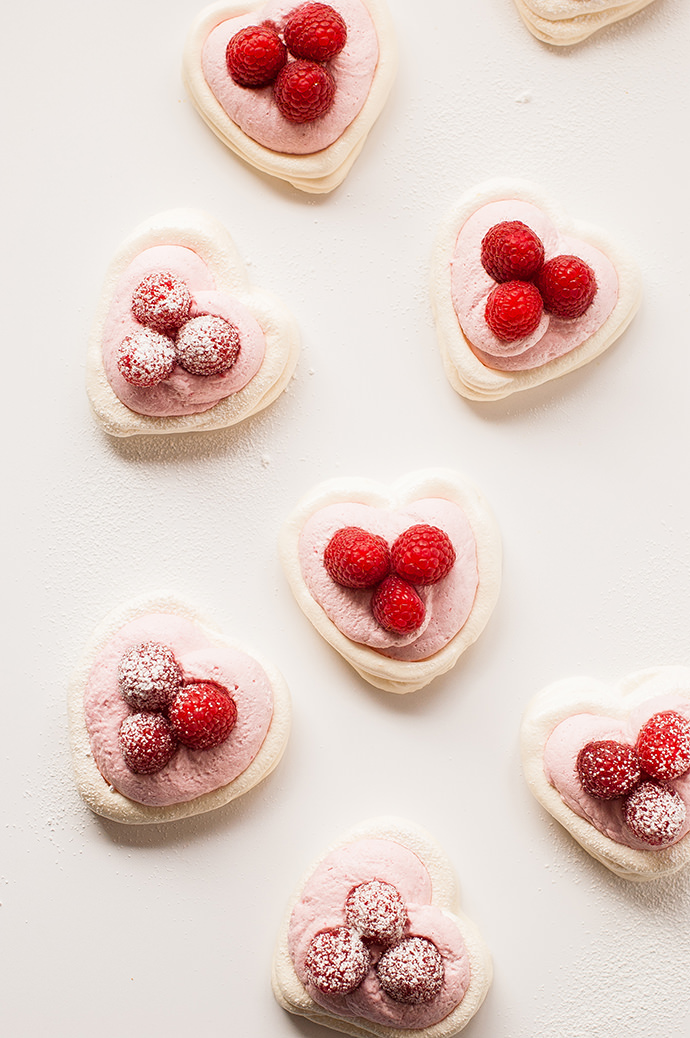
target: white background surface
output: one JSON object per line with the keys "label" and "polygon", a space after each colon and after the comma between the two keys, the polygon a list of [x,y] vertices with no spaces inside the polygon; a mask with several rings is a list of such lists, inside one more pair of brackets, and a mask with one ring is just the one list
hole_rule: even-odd
{"label": "white background surface", "polygon": [[[3,219],[5,496],[5,626],[0,883],[4,1034],[16,1036],[320,1036],[328,1033],[280,1011],[268,986],[272,946],[284,905],[305,867],[340,832],[373,814],[396,813],[422,824],[443,843],[459,874],[464,909],[479,924],[494,956],[495,982],[466,1038],[670,1038],[689,1034],[690,876],[641,889],[619,881],[580,850],[531,799],[520,774],[517,728],[525,702],[544,684],[574,673],[612,680],[647,665],[689,662],[688,305],[687,225],[689,4],[665,0],[576,47],[558,51],[534,41],[509,0],[390,0],[399,36],[400,68],[393,94],[346,183],[329,197],[310,197],[253,172],[215,140],[183,93],[179,68],[185,33],[199,9],[193,0],[122,0],[114,5],[42,1],[5,10],[2,94],[6,111]],[[294,697],[294,729],[284,761],[269,779],[239,802],[210,815],[162,827],[125,827],[93,817],[74,792],[64,711],[68,677],[97,620],[128,597],[161,588],[176,590],[206,611],[231,637],[254,646],[284,672]],[[369,688],[318,636],[293,603],[274,550],[280,522],[300,496],[319,481],[342,473],[388,481],[431,464],[459,468],[476,481],[494,508],[504,537],[504,583],[499,605],[484,635],[452,672],[421,693],[399,698]],[[275,406],[239,429],[184,439],[111,441],[92,420],[83,386],[86,339],[106,266],[121,240],[146,216],[179,205],[205,208],[228,225],[256,283],[279,294],[296,315],[304,340],[296,379]],[[492,175],[530,178],[575,217],[603,227],[638,259],[646,289],[642,308],[626,335],[600,360],[554,384],[502,403],[472,406],[454,394],[443,376],[428,299],[428,264],[437,224],[461,192]]]}

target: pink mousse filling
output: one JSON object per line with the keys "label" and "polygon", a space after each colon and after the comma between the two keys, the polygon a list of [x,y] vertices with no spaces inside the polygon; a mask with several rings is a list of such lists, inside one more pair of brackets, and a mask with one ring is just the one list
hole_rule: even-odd
{"label": "pink mousse filling", "polygon": [[347,27],[347,41],[342,51],[325,64],[337,83],[333,105],[324,116],[305,124],[294,124],[284,118],[274,101],[272,85],[260,88],[243,88],[234,83],[227,69],[225,55],[228,42],[241,28],[271,20],[281,29],[289,13],[301,5],[300,0],[275,0],[263,8],[222,22],[211,31],[202,48],[202,70],[209,87],[228,116],[245,133],[259,144],[276,152],[299,155],[320,151],[336,141],[360,112],[367,98],[376,69],[379,52],[377,35],[369,13],[359,0],[329,0],[329,4],[342,15]]}
{"label": "pink mousse filling", "polygon": [[[292,912],[288,935],[288,949],[298,977],[314,1001],[333,1014],[343,1017],[359,1017],[388,1026],[410,1029],[427,1027],[443,1019],[462,1001],[471,979],[470,961],[462,936],[454,922],[439,909],[430,904],[432,889],[428,871],[416,855],[393,840],[364,839],[338,849],[324,859],[304,886],[301,898]],[[374,879],[395,885],[406,904],[408,920],[404,936],[423,936],[435,944],[443,958],[445,975],[441,991],[431,1002],[419,1005],[406,1005],[393,1001],[380,987],[374,967],[384,950],[382,946],[370,945],[372,964],[362,983],[348,995],[330,995],[322,993],[306,980],[304,965],[310,942],[316,933],[326,928],[345,925],[344,905],[348,895],[355,886]]]}
{"label": "pink mousse filling", "polygon": [[[106,376],[111,387],[122,403],[135,412],[146,416],[169,417],[203,412],[246,386],[262,365],[265,352],[265,339],[262,329],[250,311],[238,301],[216,291],[215,283],[207,265],[193,250],[181,246],[167,245],[151,247],[141,252],[126,269],[118,282],[104,327],[102,354]],[[193,297],[191,317],[207,314],[223,318],[238,328],[240,339],[240,354],[235,364],[225,374],[205,376],[192,375],[176,364],[170,377],[149,388],[133,386],[122,377],[117,367],[117,353],[121,340],[144,327],[132,316],[131,304],[134,291],[145,276],[156,271],[171,271],[185,281]]]}
{"label": "pink mousse filling", "polygon": [[[367,646],[390,658],[409,661],[425,660],[446,645],[463,627],[472,609],[478,583],[478,576],[475,537],[466,516],[459,506],[445,499],[421,499],[397,511],[390,511],[353,502],[326,506],[309,518],[302,529],[299,540],[299,553],[302,575],[309,591],[341,633],[353,641]],[[426,607],[425,620],[421,628],[407,635],[396,634],[381,627],[373,617],[370,604],[375,589],[351,589],[340,586],[328,575],[323,562],[324,551],[333,534],[342,527],[357,526],[385,538],[389,545],[409,527],[421,523],[440,527],[449,537],[456,552],[456,561],[448,575],[435,585],[416,588]]]}
{"label": "pink mousse filling", "polygon": [[[258,753],[270,725],[273,709],[273,693],[268,677],[256,661],[241,651],[227,646],[219,647],[210,642],[198,626],[186,619],[169,614],[152,614],[126,624],[102,649],[95,661],[89,677],[84,700],[85,718],[94,760],[105,781],[129,799],[150,806],[163,806],[186,802],[228,784],[246,769]],[[122,720],[132,712],[120,695],[117,679],[117,669],[122,655],[129,649],[147,640],[159,641],[172,647],[182,671],[184,683],[210,681],[225,687],[231,692],[237,707],[237,721],[227,740],[219,746],[208,750],[193,750],[180,745],[169,764],[160,772],[150,775],[136,775],[126,767],[119,746],[118,733]]]}
{"label": "pink mousse filling", "polygon": [[[672,709],[690,719],[690,702],[676,695],[667,695],[649,700],[631,712],[626,720],[586,713],[573,715],[560,723],[550,735],[544,750],[544,771],[547,779],[558,792],[566,805],[578,815],[588,821],[609,838],[630,848],[655,851],[660,849],[638,839],[625,825],[623,813],[624,799],[602,800],[591,796],[581,787],[576,768],[577,756],[581,748],[593,740],[611,739],[635,746],[639,729],[656,712]],[[686,820],[674,843],[683,838],[690,829],[690,772],[666,784],[682,797],[687,809]]]}
{"label": "pink mousse filling", "polygon": [[[478,359],[487,366],[500,370],[517,371],[538,367],[575,349],[599,329],[614,309],[618,296],[618,279],[612,263],[603,253],[587,242],[562,235],[546,214],[536,206],[519,200],[489,202],[471,215],[458,234],[451,264],[451,293],[454,308],[464,335]],[[535,332],[514,342],[504,342],[491,332],[484,315],[488,296],[497,283],[487,274],[481,263],[481,242],[488,230],[497,223],[518,220],[528,225],[539,237],[544,245],[546,261],[560,254],[576,254],[593,268],[597,283],[597,290],[593,302],[581,318],[567,320],[544,313]]]}

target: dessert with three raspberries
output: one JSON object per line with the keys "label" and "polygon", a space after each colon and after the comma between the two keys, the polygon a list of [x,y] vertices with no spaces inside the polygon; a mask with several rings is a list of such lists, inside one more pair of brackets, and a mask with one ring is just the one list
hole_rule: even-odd
{"label": "dessert with three raspberries", "polygon": [[690,846],[686,839],[690,826],[690,670],[670,667],[634,674],[613,689],[584,679],[571,679],[546,688],[528,707],[522,725],[523,758],[527,780],[536,796],[590,853],[621,875],[631,879],[651,879],[673,872],[690,863]]}
{"label": "dessert with three raspberries", "polygon": [[459,911],[454,875],[444,853],[428,833],[400,819],[382,818],[364,823],[346,835],[317,861],[293,898],[282,925],[273,966],[273,991],[282,1008],[329,1027],[349,1034],[398,1035],[404,1030],[446,1038],[463,1029],[480,1007],[491,983],[492,969],[489,953],[475,925]]}
{"label": "dessert with three raspberries", "polygon": [[382,108],[392,84],[396,66],[394,36],[384,0],[335,0],[331,3],[273,0],[261,7],[249,5],[244,13],[235,5],[216,5],[202,12],[192,28],[185,51],[184,76],[193,101],[207,123],[227,146],[254,166],[309,192],[330,191],[344,179]]}

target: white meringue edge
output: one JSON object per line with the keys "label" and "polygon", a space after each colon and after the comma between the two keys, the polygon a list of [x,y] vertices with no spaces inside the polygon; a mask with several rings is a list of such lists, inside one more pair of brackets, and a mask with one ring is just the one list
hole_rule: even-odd
{"label": "white meringue edge", "polygon": [[[278,764],[286,747],[291,725],[291,706],[288,686],[279,671],[249,649],[224,637],[196,608],[173,593],[161,591],[142,595],[123,604],[106,616],[96,628],[73,673],[68,690],[68,713],[72,759],[78,791],[89,808],[98,815],[124,824],[147,824],[174,821],[210,811],[223,806],[247,792],[265,778]],[[110,786],[98,770],[91,752],[84,710],[84,696],[93,665],[99,653],[111,638],[128,622],[155,612],[170,613],[196,623],[212,643],[220,647],[227,646],[238,649],[255,659],[266,673],[273,692],[273,711],[269,727],[263,742],[252,762],[239,776],[227,784],[184,803],[165,806],[149,806],[132,801]]]}
{"label": "white meringue edge", "polygon": [[[491,984],[493,975],[491,956],[477,926],[462,913],[458,906],[458,890],[455,874],[444,850],[431,835],[419,826],[393,815],[366,820],[350,830],[325,850],[305,873],[290,901],[281,925],[272,965],[272,985],[275,998],[284,1010],[304,1017],[315,1023],[361,1038],[449,1038],[464,1028],[482,1005]],[[323,859],[339,848],[362,839],[389,839],[412,851],[421,861],[430,874],[432,886],[431,904],[437,907],[458,926],[468,951],[471,975],[470,984],[461,1003],[442,1020],[425,1028],[409,1029],[385,1026],[359,1017],[348,1018],[332,1015],[313,1001],[297,977],[288,949],[288,935],[291,916],[305,885]]]}
{"label": "white meringue edge", "polygon": [[631,16],[654,0],[629,0],[625,2],[618,0],[528,0],[515,0],[516,7],[525,25],[538,40],[556,46],[570,46],[581,42],[600,29]]}
{"label": "white meringue edge", "polygon": [[[86,373],[87,393],[96,418],[108,434],[118,437],[209,431],[236,425],[267,407],[284,391],[294,372],[300,349],[300,335],[294,318],[278,297],[250,285],[244,264],[227,229],[204,211],[182,208],[160,213],[141,223],[119,247],[107,271],[91,330],[87,354]],[[117,397],[106,377],[102,356],[102,344],[105,325],[119,280],[132,261],[145,249],[160,245],[178,245],[194,251],[206,264],[214,278],[217,291],[239,300],[253,315],[264,333],[266,350],[261,367],[244,388],[203,411],[194,414],[165,417],[141,415],[131,410]]]}
{"label": "white meringue edge", "polygon": [[[476,401],[494,401],[540,385],[585,365],[604,352],[625,330],[639,307],[642,293],[640,276],[636,265],[597,228],[571,219],[546,198],[536,186],[520,180],[495,179],[478,186],[462,196],[441,224],[432,256],[431,275],[431,301],[445,373],[453,388],[465,398]],[[506,372],[488,367],[477,358],[463,332],[453,305],[451,291],[451,262],[458,233],[469,217],[488,202],[516,199],[538,206],[563,233],[589,242],[606,255],[614,265],[619,281],[617,302],[611,314],[596,332],[573,350],[536,368],[524,371]]]}
{"label": "white meringue edge", "polygon": [[361,0],[371,17],[379,42],[379,57],[369,93],[361,110],[337,140],[327,147],[308,155],[293,155],[275,151],[260,144],[247,135],[227,114],[209,86],[203,74],[201,55],[205,41],[212,30],[223,21],[262,8],[264,3],[240,0],[230,3],[222,1],[203,9],[193,24],[186,41],[183,58],[183,81],[197,110],[208,126],[227,147],[250,165],[262,172],[286,181],[299,190],[310,193],[328,193],[342,183],[359,154],[370,131],[385,105],[397,72],[397,49],[394,26],[389,12],[382,0]]}
{"label": "white meringue edge", "polygon": [[[488,621],[497,601],[501,580],[502,553],[499,529],[487,502],[475,487],[462,475],[449,469],[438,468],[419,471],[406,475],[388,487],[372,480],[353,478],[336,478],[318,485],[300,501],[283,526],[279,539],[279,553],[287,579],[298,605],[324,639],[344,657],[363,679],[381,690],[402,694],[418,690],[453,667],[461,655],[480,635]],[[421,498],[442,498],[458,504],[466,514],[475,538],[477,550],[478,587],[471,611],[466,622],[449,643],[429,658],[419,661],[394,660],[345,636],[331,620],[311,594],[303,578],[299,556],[299,535],[308,518],[327,505],[353,501],[379,508],[396,509]]]}
{"label": "white meringue edge", "polygon": [[687,693],[690,688],[690,668],[679,666],[664,666],[636,672],[611,685],[585,677],[563,679],[550,685],[537,694],[529,703],[522,718],[520,736],[523,771],[527,784],[537,800],[571,835],[587,852],[617,875],[628,880],[641,882],[659,879],[679,871],[690,863],[690,833],[673,846],[649,851],[627,847],[609,838],[567,806],[556,789],[547,780],[543,766],[544,748],[556,726],[572,715],[584,712],[624,719],[631,709],[650,699],[675,692]]}

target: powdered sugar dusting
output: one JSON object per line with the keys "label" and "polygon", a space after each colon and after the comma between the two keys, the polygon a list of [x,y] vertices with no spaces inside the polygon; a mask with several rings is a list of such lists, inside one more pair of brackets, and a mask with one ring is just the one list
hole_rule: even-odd
{"label": "powdered sugar dusting", "polygon": [[117,673],[119,689],[126,703],[135,710],[161,710],[168,705],[179,688],[181,681],[181,672],[172,649],[163,643],[147,641],[127,651],[120,660]]}
{"label": "powdered sugar dusting", "polygon": [[363,937],[385,945],[394,943],[402,938],[407,918],[407,911],[404,901],[396,887],[389,883],[375,879],[357,886],[349,893],[345,906],[345,922]]}
{"label": "powdered sugar dusting", "polygon": [[637,838],[657,847],[666,846],[674,842],[681,830],[685,821],[686,813],[685,805],[681,797],[674,791],[651,782],[644,782],[627,799],[625,807],[625,822]]}
{"label": "powdered sugar dusting", "polygon": [[326,994],[346,994],[357,988],[368,972],[370,961],[369,953],[358,935],[347,927],[337,927],[318,932],[312,940],[305,961],[305,971],[307,982]]}
{"label": "powdered sugar dusting", "polygon": [[422,937],[412,936],[396,944],[384,953],[377,966],[377,974],[382,987],[386,994],[395,1001],[407,1004],[420,1004],[430,1002],[438,995],[443,984],[444,974],[443,959],[435,945],[430,941]]}
{"label": "powdered sugar dusting", "polygon": [[176,344],[177,358],[182,367],[192,374],[202,376],[219,375],[229,370],[237,361],[240,351],[240,336],[237,328],[221,317],[207,315],[203,315],[187,321],[179,332]]}

